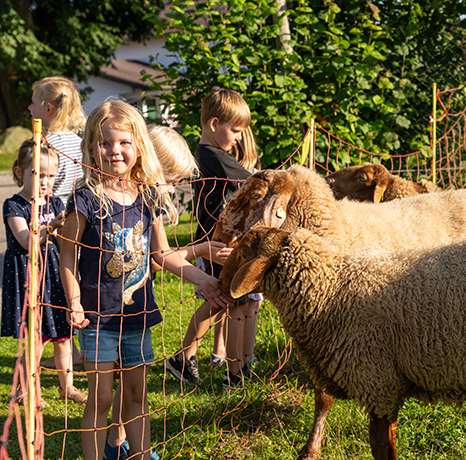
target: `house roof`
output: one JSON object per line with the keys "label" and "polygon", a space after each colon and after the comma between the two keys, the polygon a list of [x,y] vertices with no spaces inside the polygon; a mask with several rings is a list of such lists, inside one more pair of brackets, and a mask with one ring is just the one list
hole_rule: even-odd
{"label": "house roof", "polygon": [[142,71],[154,77],[159,77],[164,75],[164,71],[157,70],[141,62],[121,59],[113,59],[111,65],[105,66],[101,68],[102,76],[104,78],[130,85],[135,88],[146,90],[149,89],[150,81],[141,81],[142,76],[141,73]]}

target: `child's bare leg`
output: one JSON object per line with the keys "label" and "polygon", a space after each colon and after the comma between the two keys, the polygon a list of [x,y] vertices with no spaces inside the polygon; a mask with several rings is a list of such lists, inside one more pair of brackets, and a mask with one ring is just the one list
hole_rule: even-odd
{"label": "child's bare leg", "polygon": [[250,300],[247,305],[246,312],[246,316],[244,324],[244,359],[247,363],[254,355],[254,350],[256,338],[257,329],[258,321],[258,312],[260,307],[261,301],[254,300]]}
{"label": "child's bare leg", "polygon": [[245,305],[229,307],[226,317],[226,344],[227,366],[228,371],[233,375],[237,374],[244,364],[244,331]]}
{"label": "child's bare leg", "polygon": [[213,354],[219,356],[223,356],[226,354],[225,335],[226,322],[225,320],[226,314],[226,310],[219,312],[215,318],[214,337]]}
{"label": "child's bare leg", "polygon": [[222,309],[212,307],[210,303],[205,300],[202,305],[196,310],[191,319],[184,337],[182,345],[184,357],[188,360],[195,354],[199,345],[199,342],[207,332],[212,322],[212,317],[216,315]]}
{"label": "child's bare leg", "polygon": [[[73,385],[73,374],[72,351],[71,349],[72,339],[68,340],[62,341],[53,341],[54,351],[54,359],[55,367],[57,370],[60,386],[63,390]],[[70,372],[66,371],[69,369]]]}
{"label": "child's bare leg", "polygon": [[85,369],[87,372],[89,392],[88,400],[85,407],[81,425],[83,431],[81,435],[83,456],[85,460],[99,460],[103,459],[106,437],[107,416],[113,401],[113,374],[114,362],[97,363],[97,368],[98,372],[95,371],[95,363],[91,362],[85,362]]}
{"label": "child's bare leg", "polygon": [[122,423],[121,402],[122,398],[121,391],[121,383],[119,383],[114,395],[112,411],[112,416],[111,423],[112,423],[107,440],[108,444],[112,447],[118,447],[125,441],[126,437],[126,432],[124,427]]}
{"label": "child's bare leg", "polygon": [[72,347],[73,365],[76,366],[77,366],[83,363],[80,357],[80,352],[76,344],[75,338],[73,336],[71,339],[72,343]]}
{"label": "child's bare leg", "polygon": [[131,420],[125,427],[131,455],[133,459],[137,460],[141,459],[150,460],[150,420],[148,412],[147,392],[146,383],[148,366],[142,365],[134,369],[127,369],[122,371],[121,378],[123,409],[123,419],[125,422]]}

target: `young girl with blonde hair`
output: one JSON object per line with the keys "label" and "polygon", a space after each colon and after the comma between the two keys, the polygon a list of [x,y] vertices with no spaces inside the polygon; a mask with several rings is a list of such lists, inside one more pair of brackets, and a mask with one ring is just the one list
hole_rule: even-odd
{"label": "young girl with blonde hair", "polygon": [[[160,186],[170,194],[175,193],[175,183],[183,180],[197,177],[199,173],[197,165],[186,141],[179,133],[170,127],[159,125],[148,125],[148,132],[164,174],[166,183]],[[117,388],[112,411],[112,424],[105,447],[105,459],[110,460],[116,460],[120,457],[130,455],[126,434],[119,418],[121,403]],[[232,250],[225,247],[225,243],[215,242],[201,242],[181,249],[173,248],[168,254],[174,251],[187,260],[195,259],[197,256],[212,260],[222,265]],[[158,270],[162,268],[152,260],[153,270]],[[151,450],[151,460],[156,460],[159,456]]]}
{"label": "young girl with blonde hair", "polygon": [[[60,158],[59,167],[52,192],[54,196],[59,197],[65,205],[76,183],[83,175],[81,164],[82,159],[80,134],[84,128],[86,118],[82,106],[79,92],[74,82],[63,76],[54,76],[44,78],[34,83],[32,87],[33,91],[32,101],[29,107],[32,118],[42,119],[42,127],[48,143],[56,150]],[[76,365],[80,363],[78,351],[73,339],[70,343],[73,354],[73,361]],[[54,359],[50,358],[40,364],[45,367],[54,367]]]}
{"label": "young girl with blonde hair", "polygon": [[42,119],[42,127],[49,144],[60,153],[60,164],[53,190],[54,196],[58,196],[65,204],[77,180],[81,178],[83,173],[80,163],[82,159],[81,150],[81,139],[78,134],[84,129],[85,116],[76,84],[65,77],[59,76],[45,78],[33,84],[32,102],[29,107],[32,118]]}
{"label": "young girl with blonde hair", "polygon": [[[165,184],[163,171],[147,132],[143,117],[133,106],[120,101],[110,101],[102,104],[94,110],[87,120],[83,141],[83,161],[90,167],[85,169],[84,176],[68,205],[64,228],[60,267],[63,284],[71,314],[71,325],[78,329],[82,355],[88,377],[89,395],[82,421],[82,444],[84,460],[103,458],[106,441],[107,416],[113,401],[113,373],[115,360],[122,369],[120,386],[122,406],[121,413],[127,436],[131,455],[136,459],[150,459],[150,426],[146,382],[148,366],[154,361],[150,328],[162,321],[155,298],[149,260],[151,256],[166,269],[178,276],[201,287],[205,296],[216,308],[224,307],[231,302],[220,293],[217,279],[202,272],[176,253],[171,252],[165,232],[162,214],[167,213],[171,221],[176,220],[176,211],[167,193],[161,190],[159,184]],[[79,262],[77,258],[77,244],[80,248]]]}

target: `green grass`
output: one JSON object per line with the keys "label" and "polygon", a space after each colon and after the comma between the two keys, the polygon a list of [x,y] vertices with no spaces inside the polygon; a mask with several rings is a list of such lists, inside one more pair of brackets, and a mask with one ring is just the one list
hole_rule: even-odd
{"label": "green grass", "polygon": [[[151,413],[151,443],[163,458],[200,459],[295,459],[308,437],[313,418],[313,391],[306,374],[281,328],[274,308],[265,302],[260,313],[255,354],[262,360],[257,370],[260,380],[243,390],[223,391],[221,381],[225,368],[211,370],[209,363],[212,340],[210,335],[205,337],[199,349],[200,374],[203,380],[199,387],[181,387],[179,382],[164,372],[164,358],[177,350],[196,305],[192,299],[194,288],[165,272],[162,285],[159,271],[156,283],[157,298],[164,317],[163,323],[153,328],[153,340],[156,362],[151,368],[148,380],[149,406]],[[465,426],[462,408],[440,404],[432,406],[409,400],[400,412],[398,431],[398,449],[400,458],[422,460],[445,459],[464,459],[466,450]],[[58,380],[54,372],[42,372],[43,396],[51,406],[43,410],[45,438],[44,458],[82,460],[79,432],[83,407],[72,403],[66,408],[64,402],[59,400],[57,390]],[[322,460],[372,459],[368,438],[368,419],[352,401],[339,401],[334,404],[326,423],[326,443],[322,450]],[[8,414],[8,404],[17,347],[17,340],[3,338],[0,362],[0,421],[2,426]],[[176,230],[179,246],[191,241],[191,227],[188,216],[184,215]],[[9,434],[9,456],[14,459],[21,458],[14,421]],[[87,385],[85,375],[77,373],[74,382],[80,390],[85,391]],[[50,357],[53,348],[48,345],[43,357]],[[168,231],[173,245],[173,228]]]}
{"label": "green grass", "polygon": [[1,153],[0,156],[0,171],[10,171],[13,163],[17,157],[17,153]]}

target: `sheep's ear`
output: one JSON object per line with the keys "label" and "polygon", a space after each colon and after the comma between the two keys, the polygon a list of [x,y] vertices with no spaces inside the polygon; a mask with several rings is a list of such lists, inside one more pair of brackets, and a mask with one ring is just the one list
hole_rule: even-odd
{"label": "sheep's ear", "polygon": [[264,213],[264,226],[278,228],[282,225],[286,218],[286,212],[289,201],[291,197],[291,193],[283,192],[272,195],[268,203],[265,208]]}
{"label": "sheep's ear", "polygon": [[231,296],[235,299],[242,297],[247,294],[253,292],[255,288],[259,285],[268,269],[272,264],[273,259],[262,255],[260,255],[243,265],[235,274],[232,279],[230,286],[230,290]]}
{"label": "sheep's ear", "polygon": [[375,187],[374,191],[374,195],[373,199],[374,203],[381,203],[379,202],[383,200],[383,195],[387,187],[387,184],[385,183],[382,184],[378,183]]}

